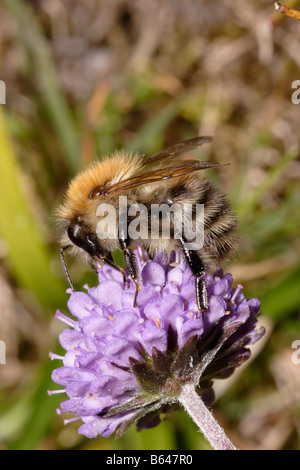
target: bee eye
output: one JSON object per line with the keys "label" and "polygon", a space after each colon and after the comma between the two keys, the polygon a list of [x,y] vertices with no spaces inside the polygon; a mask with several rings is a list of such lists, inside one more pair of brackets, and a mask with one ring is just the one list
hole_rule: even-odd
{"label": "bee eye", "polygon": [[70,226],[67,231],[69,237],[73,244],[89,253],[92,256],[96,254],[98,249],[97,244],[93,236],[88,232],[86,227],[81,226],[81,225],[77,223]]}
{"label": "bee eye", "polygon": [[69,226],[67,231],[70,239],[75,245],[85,250],[87,250],[88,244],[85,237],[82,232],[82,228],[79,224],[76,224]]}

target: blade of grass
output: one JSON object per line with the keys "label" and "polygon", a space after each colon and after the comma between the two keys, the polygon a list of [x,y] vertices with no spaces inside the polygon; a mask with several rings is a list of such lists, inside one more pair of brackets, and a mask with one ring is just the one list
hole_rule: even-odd
{"label": "blade of grass", "polygon": [[33,214],[29,208],[26,197],[21,188],[21,181],[16,156],[7,131],[4,116],[0,107],[0,232],[7,249],[7,262],[19,286],[32,292],[43,306],[57,309],[65,297],[63,286],[50,270],[51,256]]}
{"label": "blade of grass", "polygon": [[23,393],[22,397],[18,397],[18,401],[12,404],[8,404],[6,399],[4,411],[2,408],[0,415],[0,442],[4,442],[7,443],[13,441],[19,434],[24,427],[25,423],[29,416],[30,412],[30,407],[28,401],[28,395]]}
{"label": "blade of grass", "polygon": [[278,2],[275,2],[275,9],[281,13],[287,16],[296,20],[300,21],[300,11],[294,9],[282,4]]}
{"label": "blade of grass", "polygon": [[290,162],[295,159],[300,155],[296,153],[288,153],[282,157],[282,158],[273,168],[269,170],[266,176],[260,185],[254,190],[250,196],[239,204],[236,204],[238,214],[241,219],[246,217],[252,211],[263,196],[270,188],[273,184],[274,185],[285,169]]}
{"label": "blade of grass", "polygon": [[28,416],[20,434],[11,446],[13,450],[35,450],[47,432],[56,414],[54,409],[58,408],[60,402],[65,399],[64,395],[56,395],[49,397],[47,390],[56,388],[55,387],[51,379],[51,373],[54,368],[52,364],[48,358],[47,362],[43,361],[40,365],[39,369],[36,374],[36,378],[35,383],[31,385],[30,395],[28,399]]}
{"label": "blade of grass", "polygon": [[279,320],[280,319],[285,320],[288,315],[299,311],[300,299],[299,278],[300,280],[300,264],[294,269],[289,271],[285,278],[276,284],[272,283],[268,290],[266,290],[260,295],[257,291],[253,294],[259,297],[262,303],[262,311],[267,315]]}
{"label": "blade of grass", "polygon": [[128,147],[132,150],[140,151],[149,153],[153,152],[157,150],[162,147],[163,142],[164,132],[167,127],[170,123],[178,114],[181,108],[184,96],[180,95],[177,99],[174,100],[169,103],[159,112],[155,116],[148,120],[144,126],[140,130],[138,136],[129,143]]}
{"label": "blade of grass", "polygon": [[176,450],[175,434],[174,430],[171,425],[169,420],[163,421],[163,419],[159,425],[159,431],[158,433],[157,428],[145,429],[141,432],[137,433],[135,426],[132,426],[120,439],[116,441],[116,450],[132,450],[136,449],[145,450]]}
{"label": "blade of grass", "polygon": [[54,128],[60,140],[63,151],[72,174],[77,171],[79,163],[79,144],[72,117],[60,88],[49,48],[44,36],[31,8],[24,1],[18,0],[5,0],[5,4],[13,16],[18,26],[18,30],[20,38],[20,43],[31,57],[34,69],[29,71],[35,78],[40,87],[41,97],[44,102]]}

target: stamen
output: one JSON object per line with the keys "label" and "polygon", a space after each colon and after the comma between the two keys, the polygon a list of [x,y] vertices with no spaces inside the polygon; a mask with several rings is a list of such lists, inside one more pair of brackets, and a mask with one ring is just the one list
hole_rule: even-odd
{"label": "stamen", "polygon": [[73,417],[75,418],[64,419],[64,425],[67,425],[80,419],[80,417]]}
{"label": "stamen", "polygon": [[232,294],[231,303],[233,305],[236,298],[239,293],[243,288],[243,286],[239,284],[238,284],[236,289],[233,295]]}
{"label": "stamen", "polygon": [[63,360],[64,358],[63,356],[50,352],[49,355],[50,359],[53,360]]}
{"label": "stamen", "polygon": [[65,389],[61,389],[59,390],[47,390],[48,395],[50,396],[58,394],[66,393]]}
{"label": "stamen", "polygon": [[58,310],[55,315],[55,319],[56,318],[60,320],[66,324],[74,328],[76,327],[77,323],[75,320],[73,320],[62,313]]}
{"label": "stamen", "polygon": [[157,327],[160,328],[161,326],[161,325],[160,321],[158,317],[154,317],[154,321]]}

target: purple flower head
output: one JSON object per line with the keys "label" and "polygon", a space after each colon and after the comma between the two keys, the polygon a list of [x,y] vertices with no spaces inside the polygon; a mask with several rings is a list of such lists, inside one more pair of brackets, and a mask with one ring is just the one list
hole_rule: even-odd
{"label": "purple flower head", "polygon": [[260,301],[256,299],[246,300],[242,291],[242,286],[232,287],[232,276],[217,269],[213,275],[205,273],[205,281],[208,289],[209,307],[207,311],[199,312],[196,305],[194,280],[186,263],[173,252],[169,260],[165,252],[158,253],[152,260],[139,248],[136,252],[141,280],[141,289],[137,298],[137,307],[132,307],[135,291],[133,282],[124,287],[122,274],[107,265],[99,268],[99,283],[97,287],[87,288],[87,292],[72,292],[68,302],[68,307],[75,320],[57,312],[56,316],[73,328],[62,331],[59,342],[66,351],[64,358],[51,353],[52,359],[62,359],[64,366],[53,371],[52,378],[54,382],[64,387],[62,391],[66,393],[68,399],[62,402],[59,412],[71,412],[83,421],[78,431],[87,437],[108,436],[115,431],[118,438],[135,422],[140,429],[157,425],[160,421],[160,414],[169,412],[179,406],[178,398],[184,385],[191,383],[205,404],[211,404],[214,398],[213,383],[214,378],[226,378],[251,355],[247,346],[256,342],[264,333],[264,328],[256,330]]}

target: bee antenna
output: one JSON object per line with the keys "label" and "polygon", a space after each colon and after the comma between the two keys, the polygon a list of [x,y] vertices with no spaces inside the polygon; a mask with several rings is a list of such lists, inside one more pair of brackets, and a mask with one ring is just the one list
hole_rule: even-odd
{"label": "bee antenna", "polygon": [[76,291],[70,276],[65,259],[64,252],[71,247],[69,245],[62,248],[60,248],[60,255],[62,263],[65,273],[67,280],[72,291],[74,292]]}

